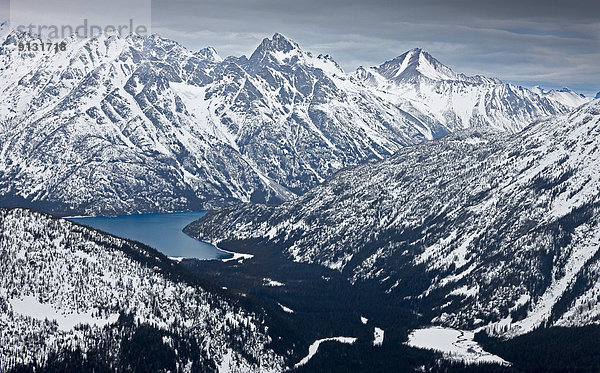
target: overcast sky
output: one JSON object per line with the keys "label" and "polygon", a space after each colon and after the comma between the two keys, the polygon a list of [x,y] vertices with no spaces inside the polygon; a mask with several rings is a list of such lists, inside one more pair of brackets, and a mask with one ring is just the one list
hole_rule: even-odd
{"label": "overcast sky", "polygon": [[[528,86],[539,84],[546,88],[568,87],[588,95],[600,92],[600,1],[508,0],[489,1],[485,0],[423,0],[395,1],[373,0],[366,1],[316,0],[152,0],[151,13],[152,31],[178,41],[193,51],[209,45],[215,47],[221,56],[250,54],[262,39],[278,32],[298,42],[303,49],[317,53],[329,54],[347,71],[353,71],[356,67],[377,65],[415,47],[420,47],[457,72],[485,75]],[[22,13],[29,17],[38,14],[47,22],[53,16],[78,15],[74,5],[88,3],[74,0],[13,0],[11,6],[18,2]],[[145,17],[151,0],[102,0],[92,10],[95,17]]]}
{"label": "overcast sky", "polygon": [[600,91],[600,1],[506,0],[501,1],[473,0],[465,1],[437,0],[394,1],[374,0],[367,1],[313,0],[286,1],[267,0],[158,1],[153,2],[152,13],[153,31],[177,40],[194,49],[209,45],[215,47],[221,56],[250,54],[263,38],[279,32],[299,43],[303,49],[319,53],[328,53],[348,72],[361,65],[368,66],[377,65],[415,47],[421,47],[455,71],[496,77],[527,86],[539,84],[550,89],[565,86],[589,95]]}

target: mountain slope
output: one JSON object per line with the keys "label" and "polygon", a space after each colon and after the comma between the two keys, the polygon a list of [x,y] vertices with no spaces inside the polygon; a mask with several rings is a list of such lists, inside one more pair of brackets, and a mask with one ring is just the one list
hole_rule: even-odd
{"label": "mountain slope", "polygon": [[[338,170],[369,160],[385,158],[405,146],[436,138],[454,130],[472,126],[489,126],[501,130],[516,131],[535,118],[567,111],[568,107],[523,89],[482,77],[469,78],[455,73],[424,52],[410,52],[377,68],[348,75],[327,55],[314,56],[280,34],[264,40],[250,56],[221,58],[210,48],[192,53],[175,42],[153,35],[145,38],[112,36],[81,40],[74,37],[66,40],[66,52],[18,52],[18,43],[39,42],[35,37],[19,32],[4,33],[0,53],[0,193],[4,205],[25,205],[61,214],[115,214],[196,209],[245,201],[277,204],[300,195]],[[440,99],[449,100],[442,108],[434,107]],[[407,68],[392,75],[396,64]]]}
{"label": "mountain slope", "polygon": [[[62,219],[23,209],[0,210],[0,366],[3,372],[20,365],[45,366],[48,362],[61,363],[61,356],[82,353],[92,363],[95,356],[100,356],[100,362],[112,370],[144,369],[144,365],[153,361],[164,366],[155,366],[151,370],[168,369],[172,371],[282,371],[285,359],[269,347],[273,339],[264,323],[264,314],[246,310],[236,301],[206,290],[182,277],[166,257],[147,247],[97,232]],[[146,354],[145,362],[138,359],[137,353]],[[124,361],[129,367],[119,365]]]}
{"label": "mountain slope", "polygon": [[439,140],[403,149],[388,159],[341,171],[301,197],[278,207],[251,205],[238,209],[213,212],[188,227],[187,232],[211,241],[251,240],[252,246],[264,244],[275,247],[291,260],[318,264],[338,270],[353,283],[371,283],[390,296],[410,302],[431,322],[463,328],[485,327],[492,333],[511,335],[525,333],[540,325],[582,325],[599,321],[600,237],[600,177],[596,171],[600,162],[600,101],[596,100],[567,115],[535,122],[517,135],[496,134],[479,130],[453,134]]}

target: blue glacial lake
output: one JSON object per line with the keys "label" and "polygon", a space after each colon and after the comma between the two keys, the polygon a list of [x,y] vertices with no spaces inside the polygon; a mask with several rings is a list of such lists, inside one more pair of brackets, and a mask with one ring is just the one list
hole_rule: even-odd
{"label": "blue glacial lake", "polygon": [[109,233],[116,236],[141,242],[158,250],[170,257],[179,257],[205,259],[217,259],[228,258],[232,255],[221,251],[213,245],[193,238],[183,232],[184,227],[206,214],[205,210],[195,212],[161,213],[142,214],[113,217],[92,217],[70,218],[69,220]]}

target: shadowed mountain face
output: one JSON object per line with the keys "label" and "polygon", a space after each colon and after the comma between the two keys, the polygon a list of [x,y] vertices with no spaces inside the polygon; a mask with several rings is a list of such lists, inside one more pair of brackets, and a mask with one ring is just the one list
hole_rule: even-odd
{"label": "shadowed mountain face", "polygon": [[596,322],[600,314],[600,250],[600,177],[597,171],[600,164],[600,101],[594,100],[569,114],[535,122],[516,135],[499,134],[478,130],[460,132],[437,140],[403,149],[386,160],[368,163],[340,172],[296,200],[277,207],[250,205],[242,208],[212,212],[188,227],[187,231],[198,237],[216,242],[237,242],[236,247],[243,251],[245,242],[272,248],[291,261],[317,264],[337,270],[352,284],[371,284],[390,297],[407,300],[430,322],[463,328],[485,327],[490,333],[511,336],[525,333],[540,325],[578,326]]}
{"label": "shadowed mountain face", "polygon": [[489,127],[501,131],[515,131],[539,117],[567,111],[568,107],[553,99],[492,79],[456,74],[422,50],[415,49],[374,69],[361,69],[346,75],[329,56],[314,56],[280,34],[264,40],[251,56],[220,58],[211,47],[194,53],[176,43],[154,35],[147,37],[102,37],[90,40],[68,39],[66,51],[56,53],[18,52],[17,44],[36,41],[33,36],[3,30],[0,51],[0,192],[4,205],[26,205],[57,213],[108,214],[195,209],[244,201],[276,204],[297,197],[341,168],[391,155],[399,149],[467,127]]}

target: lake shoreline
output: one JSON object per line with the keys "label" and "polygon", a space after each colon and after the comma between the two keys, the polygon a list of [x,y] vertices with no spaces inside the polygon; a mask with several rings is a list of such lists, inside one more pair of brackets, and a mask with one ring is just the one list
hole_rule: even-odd
{"label": "lake shoreline", "polygon": [[181,258],[203,260],[234,260],[238,258],[245,258],[247,254],[232,253],[221,249],[212,243],[206,242],[191,236],[184,232],[185,227],[205,215],[207,211],[200,211],[150,213],[115,216],[87,216],[65,217],[67,220],[99,230],[121,238],[137,241],[149,246],[172,258]]}

